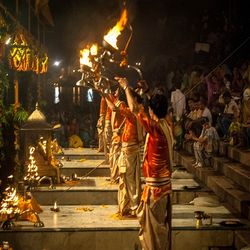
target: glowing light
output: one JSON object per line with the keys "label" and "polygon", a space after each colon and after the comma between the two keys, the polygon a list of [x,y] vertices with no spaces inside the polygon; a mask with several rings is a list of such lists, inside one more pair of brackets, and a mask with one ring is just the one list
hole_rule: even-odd
{"label": "glowing light", "polygon": [[98,47],[97,44],[93,44],[90,48],[90,55],[94,56],[97,55],[98,51]]}
{"label": "glowing light", "polygon": [[60,66],[61,62],[62,61],[55,61],[53,65],[57,67]]}
{"label": "glowing light", "polygon": [[24,34],[20,33],[17,33],[13,39],[13,41],[9,54],[9,64],[11,68],[17,71],[33,71],[37,73],[38,74],[46,73],[48,68],[48,57],[46,52],[42,52],[42,53],[39,52],[30,45],[28,43],[27,39]]}
{"label": "glowing light", "polygon": [[84,49],[80,50],[80,65],[85,65],[90,67],[91,69],[92,67],[92,62],[91,62],[89,57],[90,55],[90,49]]}
{"label": "glowing light", "polygon": [[1,204],[0,213],[2,215],[12,215],[17,214],[21,211],[20,210],[18,207],[19,200],[19,196],[17,194],[16,188],[9,186],[8,186],[3,193],[5,196],[2,200]]}
{"label": "glowing light", "polygon": [[27,174],[24,178],[25,181],[31,182],[38,181],[40,177],[39,176],[37,170],[38,172],[38,166],[37,168],[36,162],[33,155],[35,150],[35,147],[30,147],[29,154],[30,154],[29,157],[29,162],[30,160],[28,167]]}
{"label": "glowing light", "polygon": [[11,41],[11,37],[8,37],[5,42],[6,45],[9,45]]}
{"label": "glowing light", "polygon": [[128,16],[127,11],[128,10],[124,9],[119,20],[113,28],[104,36],[104,40],[114,48],[118,50],[117,43],[117,39],[119,35],[120,35],[122,30],[124,30],[124,29],[126,25],[128,20]]}

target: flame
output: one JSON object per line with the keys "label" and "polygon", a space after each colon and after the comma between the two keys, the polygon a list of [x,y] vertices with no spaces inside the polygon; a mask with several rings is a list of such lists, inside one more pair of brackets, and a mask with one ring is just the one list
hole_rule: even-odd
{"label": "flame", "polygon": [[91,69],[93,65],[92,64],[91,60],[89,56],[93,56],[97,55],[98,51],[98,47],[97,44],[92,44],[94,45],[89,45],[84,49],[80,50],[80,64],[82,65],[86,65],[90,67]]}
{"label": "flame", "polygon": [[90,48],[90,54],[93,56],[97,55],[98,52],[98,48],[97,44],[93,44]]}
{"label": "flame", "polygon": [[91,62],[89,57],[90,53],[90,50],[88,49],[84,49],[80,50],[80,65],[86,65],[90,67],[92,67],[92,62]]}
{"label": "flame", "polygon": [[121,32],[125,27],[128,20],[128,14],[126,9],[124,9],[121,15],[120,19],[112,29],[104,36],[104,40],[108,43],[113,47],[118,50],[117,43],[117,39]]}

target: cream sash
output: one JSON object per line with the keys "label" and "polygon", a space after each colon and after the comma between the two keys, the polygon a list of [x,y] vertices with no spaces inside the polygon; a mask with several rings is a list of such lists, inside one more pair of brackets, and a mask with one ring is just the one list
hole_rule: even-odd
{"label": "cream sash", "polygon": [[168,124],[166,120],[164,119],[160,119],[159,122],[159,124],[165,135],[167,140],[168,146],[169,155],[170,163],[170,167],[172,173],[173,161],[173,150],[174,140],[171,128]]}

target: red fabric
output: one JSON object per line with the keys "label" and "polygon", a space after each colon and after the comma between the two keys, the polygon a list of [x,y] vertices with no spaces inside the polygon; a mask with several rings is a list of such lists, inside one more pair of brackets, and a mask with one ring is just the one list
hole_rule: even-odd
{"label": "red fabric", "polygon": [[137,124],[136,117],[123,102],[120,106],[120,111],[122,116],[126,117],[123,134],[122,135],[122,142],[138,142],[137,128]]}
{"label": "red fabric", "polygon": [[112,111],[111,108],[107,107],[106,116],[105,115],[105,120],[111,120],[111,115]]}
{"label": "red fabric", "polygon": [[[143,107],[137,115],[138,119],[141,124],[149,134],[147,149],[146,155],[143,164],[143,171],[144,177],[152,177],[157,178],[168,177],[170,178],[171,176],[168,146],[167,140],[159,124],[155,121],[148,117],[148,115],[144,112]],[[150,188],[153,192],[154,198],[156,199],[160,197],[161,195],[171,191],[171,185],[166,185],[168,186]],[[142,199],[145,200],[148,198],[148,191],[149,187],[146,186],[144,189]]]}
{"label": "red fabric", "polygon": [[102,116],[103,114],[103,117],[106,113],[107,109],[107,105],[106,101],[104,97],[101,98],[100,107],[100,114],[98,115]]}

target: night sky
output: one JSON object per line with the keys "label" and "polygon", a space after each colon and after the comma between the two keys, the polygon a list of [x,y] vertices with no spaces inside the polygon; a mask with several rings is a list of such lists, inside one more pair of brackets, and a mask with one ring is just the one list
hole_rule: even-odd
{"label": "night sky", "polygon": [[[232,21],[239,27],[249,25],[249,19],[247,9],[247,1],[219,0],[189,0],[131,0],[126,2],[129,13],[129,18],[133,28],[133,37],[129,47],[129,60],[133,63],[137,61],[144,61],[149,63],[166,55],[175,57],[179,57],[184,55],[189,56],[188,51],[192,50],[196,41],[203,40],[197,34],[199,33],[202,17],[208,13],[210,26],[215,28],[225,15],[226,20]],[[73,64],[78,61],[78,56],[79,50],[84,42],[95,41],[101,43],[104,33],[112,27],[118,19],[121,11],[122,1],[114,0],[93,0],[89,1],[77,0],[51,0],[49,3],[54,20],[55,27],[48,30],[46,44],[49,49],[50,56],[54,59],[63,59],[66,64]],[[239,40],[245,38],[239,36]]]}

